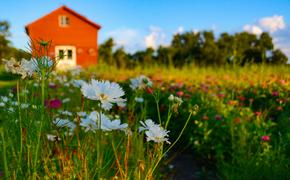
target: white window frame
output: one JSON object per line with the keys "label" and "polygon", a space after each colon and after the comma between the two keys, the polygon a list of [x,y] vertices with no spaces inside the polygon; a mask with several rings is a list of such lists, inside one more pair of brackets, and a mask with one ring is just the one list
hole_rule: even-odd
{"label": "white window frame", "polygon": [[68,16],[64,15],[60,15],[59,18],[59,26],[62,27],[68,27],[70,23],[70,20]]}
{"label": "white window frame", "polygon": [[[55,53],[57,61],[57,68],[61,69],[65,69],[77,66],[77,57],[76,48],[75,46],[65,45],[58,45],[60,46],[55,46]],[[63,50],[64,51],[64,55],[63,59],[60,59],[59,54],[59,50]],[[72,59],[68,59],[67,52],[68,54],[68,50],[71,50],[72,52]]]}

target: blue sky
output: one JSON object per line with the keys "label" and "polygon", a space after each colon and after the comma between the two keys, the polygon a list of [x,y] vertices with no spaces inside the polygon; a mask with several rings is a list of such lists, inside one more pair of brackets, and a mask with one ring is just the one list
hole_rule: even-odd
{"label": "blue sky", "polygon": [[269,31],[274,38],[275,45],[283,50],[290,58],[290,0],[190,0],[20,0],[2,0],[0,8],[0,14],[1,20],[7,20],[11,23],[12,41],[14,46],[21,48],[26,48],[28,39],[24,31],[24,26],[29,23],[57,8],[62,5],[66,5],[72,9],[103,26],[99,35],[99,43],[101,43],[110,36],[114,37],[115,41],[118,46],[124,46],[127,51],[133,52],[136,50],[151,47],[155,48],[160,45],[166,45],[170,43],[173,34],[179,32],[190,31],[213,30],[217,35],[222,32],[226,32],[233,33],[245,30],[259,35],[263,31]]}

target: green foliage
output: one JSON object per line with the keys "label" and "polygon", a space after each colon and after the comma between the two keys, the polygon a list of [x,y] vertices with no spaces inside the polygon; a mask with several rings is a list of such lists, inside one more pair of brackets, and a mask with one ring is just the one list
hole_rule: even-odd
{"label": "green foliage", "polygon": [[3,59],[5,59],[15,58],[15,59],[19,60],[23,58],[27,58],[26,59],[30,58],[30,54],[22,50],[12,47],[11,43],[8,38],[10,35],[10,30],[9,32],[10,26],[10,24],[6,21],[0,21],[0,65]]}
{"label": "green foliage", "polygon": [[268,64],[286,64],[288,59],[286,55],[280,50],[274,48],[272,37],[266,32],[264,32],[259,36],[246,32],[242,32],[234,34],[222,33],[217,39],[212,31],[204,31],[200,32],[187,32],[180,34],[175,34],[170,45],[166,47],[161,46],[156,50],[148,48],[143,51],[138,51],[132,54],[126,53],[122,47],[113,52],[114,43],[112,37],[101,45],[100,46],[100,59],[111,65],[116,65],[119,67],[131,67],[131,68],[137,64],[148,65],[156,64],[160,65],[163,64],[178,67],[182,67],[191,64],[195,64],[201,66],[223,66],[227,64],[234,65],[244,66],[247,64],[257,64],[261,63]]}

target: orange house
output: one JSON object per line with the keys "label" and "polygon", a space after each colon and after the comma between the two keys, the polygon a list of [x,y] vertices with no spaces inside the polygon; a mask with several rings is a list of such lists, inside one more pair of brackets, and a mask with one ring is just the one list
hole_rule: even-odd
{"label": "orange house", "polygon": [[68,68],[73,67],[79,65],[83,67],[87,67],[91,65],[96,65],[98,61],[98,31],[100,30],[101,26],[91,21],[85,17],[65,6],[61,6],[61,7],[44,16],[29,24],[25,28],[26,32],[32,41],[42,39],[51,41],[51,45],[48,51],[48,55],[53,58],[59,59],[57,66],[59,68]]}

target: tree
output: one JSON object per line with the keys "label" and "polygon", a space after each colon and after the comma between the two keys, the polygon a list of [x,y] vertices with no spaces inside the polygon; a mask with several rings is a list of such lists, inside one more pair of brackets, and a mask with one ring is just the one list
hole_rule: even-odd
{"label": "tree", "polygon": [[107,39],[104,43],[99,46],[99,58],[101,62],[104,62],[109,64],[110,65],[115,65],[115,62],[113,60],[113,52],[114,42],[112,38]]}
{"label": "tree", "polygon": [[8,37],[10,34],[9,30],[10,26],[8,22],[6,21],[0,21],[0,60],[4,59],[2,58],[7,58],[8,55],[10,50],[10,40],[9,42]]}
{"label": "tree", "polygon": [[115,61],[118,68],[123,68],[127,67],[127,65],[129,61],[129,59],[127,53],[125,52],[123,47],[122,47],[120,48],[119,48],[114,52],[113,57],[114,61]]}
{"label": "tree", "polygon": [[286,64],[288,60],[287,56],[281,51],[281,50],[277,49],[273,51],[272,56],[270,59],[270,63],[273,64]]}

